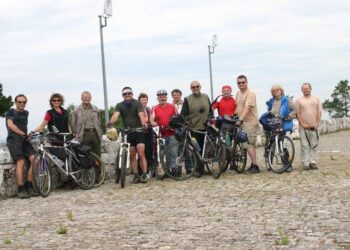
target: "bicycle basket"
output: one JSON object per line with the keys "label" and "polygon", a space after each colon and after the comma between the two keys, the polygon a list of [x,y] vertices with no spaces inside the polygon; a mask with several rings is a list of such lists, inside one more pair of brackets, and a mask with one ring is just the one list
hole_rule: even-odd
{"label": "bicycle basket", "polygon": [[177,141],[184,141],[186,134],[186,128],[176,128],[175,131],[175,137]]}
{"label": "bicycle basket", "polygon": [[179,115],[174,115],[176,116],[172,116],[169,122],[169,126],[173,128],[179,128],[183,126],[185,122],[185,118],[184,120],[183,116]]}
{"label": "bicycle basket", "polygon": [[243,143],[248,142],[248,137],[247,133],[243,130],[239,130],[235,135],[235,140],[239,143]]}

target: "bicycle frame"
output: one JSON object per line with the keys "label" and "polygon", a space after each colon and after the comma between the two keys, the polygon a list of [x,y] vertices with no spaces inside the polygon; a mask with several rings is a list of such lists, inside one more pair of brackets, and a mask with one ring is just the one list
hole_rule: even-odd
{"label": "bicycle frame", "polygon": [[127,136],[128,136],[126,132],[121,131],[119,134],[119,135],[121,139],[119,151],[119,155],[118,168],[121,169],[122,159],[122,152],[123,148],[125,148],[127,149],[127,153],[128,157],[127,158],[127,162],[126,169],[129,169],[130,167],[130,143],[127,142]]}

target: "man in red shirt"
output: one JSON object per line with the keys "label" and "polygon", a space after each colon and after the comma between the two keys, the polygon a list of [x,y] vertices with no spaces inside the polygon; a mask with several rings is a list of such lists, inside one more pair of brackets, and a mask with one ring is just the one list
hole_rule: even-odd
{"label": "man in red shirt", "polygon": [[[151,115],[151,126],[159,126],[161,138],[165,139],[165,145],[172,145],[177,143],[174,134],[174,130],[168,128],[171,117],[177,113],[175,106],[167,102],[167,91],[162,89],[157,92],[157,97],[159,104],[152,108]],[[169,152],[170,168],[176,168],[176,147],[168,147],[172,149]]]}
{"label": "man in red shirt", "polygon": [[230,85],[224,85],[222,88],[222,97],[219,102],[218,99],[219,97],[213,102],[212,107],[213,110],[218,109],[218,112],[220,116],[228,115],[231,116],[235,114],[236,110],[236,104],[235,100],[232,95],[232,89]]}

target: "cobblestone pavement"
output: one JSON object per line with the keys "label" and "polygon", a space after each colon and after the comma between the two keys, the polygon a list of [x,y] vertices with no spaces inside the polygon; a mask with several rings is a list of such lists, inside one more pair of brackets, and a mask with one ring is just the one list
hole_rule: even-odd
{"label": "cobblestone pavement", "polygon": [[[206,175],[200,179],[195,178],[182,182],[168,180],[160,181],[152,180],[146,184],[129,185],[123,190],[110,180],[99,188],[87,191],[79,190],[56,190],[46,199],[38,197],[27,200],[11,199],[0,201],[0,248],[17,249],[133,249],[137,248],[184,249],[277,249],[281,248],[300,249],[350,249],[350,142],[350,130],[322,136],[319,148],[320,169],[316,171],[302,171],[296,155],[293,173],[279,175],[267,172],[264,167],[259,175],[226,173],[217,181]],[[295,142],[299,153],[299,141]],[[259,156],[263,152],[259,148]]]}

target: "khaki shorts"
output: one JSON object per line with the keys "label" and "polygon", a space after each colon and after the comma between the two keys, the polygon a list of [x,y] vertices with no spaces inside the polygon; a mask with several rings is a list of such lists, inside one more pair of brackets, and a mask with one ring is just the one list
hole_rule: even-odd
{"label": "khaki shorts", "polygon": [[242,130],[243,128],[246,132],[248,136],[248,144],[254,147],[255,147],[257,139],[257,137],[259,129],[259,125],[253,126],[255,127],[250,127],[248,128],[244,126],[244,124],[243,123]]}

